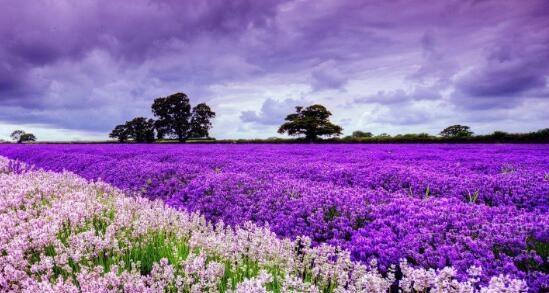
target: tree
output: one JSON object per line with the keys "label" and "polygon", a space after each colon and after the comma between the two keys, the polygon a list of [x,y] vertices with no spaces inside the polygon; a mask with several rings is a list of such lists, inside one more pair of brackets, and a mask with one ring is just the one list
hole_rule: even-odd
{"label": "tree", "polygon": [[471,131],[469,126],[459,125],[453,125],[446,128],[442,131],[440,133],[441,136],[446,137],[455,137],[453,138],[460,137],[469,137],[473,135],[473,132]]}
{"label": "tree", "polygon": [[20,142],[32,142],[36,141],[36,136],[34,134],[30,133],[24,133],[20,138]]}
{"label": "tree", "polygon": [[200,138],[204,137],[209,138],[209,130],[212,126],[211,119],[215,118],[216,113],[212,111],[209,106],[204,103],[197,104],[192,110],[192,114],[190,122],[190,137]]}
{"label": "tree", "polygon": [[509,134],[507,132],[501,131],[494,131],[490,136],[495,139],[505,139]]}
{"label": "tree", "polygon": [[117,139],[121,142],[131,139],[137,142],[152,142],[155,138],[155,131],[157,139],[163,139],[164,137],[175,138],[182,142],[191,137],[208,137],[212,125],[211,120],[216,115],[207,104],[203,103],[196,105],[192,110],[187,95],[183,93],[177,93],[172,95],[155,99],[151,107],[153,113],[157,120],[149,119],[142,117],[138,117],[121,125],[117,125],[108,136]]}
{"label": "tree", "polygon": [[25,134],[26,133],[22,130],[16,130],[12,132],[10,136],[12,140],[18,142],[16,143],[21,143],[20,139],[23,134]]}
{"label": "tree", "polygon": [[130,139],[134,140],[136,142],[153,142],[155,137],[155,124],[153,120],[142,117],[137,117],[129,121],[124,124],[116,126],[109,135],[109,137],[118,139],[119,142],[125,142]]}
{"label": "tree", "polygon": [[163,125],[163,122],[159,122],[158,120],[155,120],[154,123],[157,136],[157,139],[160,140],[164,139],[166,135],[166,133],[165,133],[167,128]]}
{"label": "tree", "polygon": [[292,136],[299,135],[305,135],[306,140],[314,140],[321,136],[329,136],[333,135],[336,136],[341,135],[342,129],[341,127],[330,122],[329,118],[332,114],[324,106],[317,104],[304,108],[300,106],[296,107],[296,113],[290,114],[285,118],[286,122],[279,127],[278,133],[287,133]]}
{"label": "tree", "polygon": [[154,131],[155,129],[155,124],[153,119],[147,119],[143,117],[137,117],[125,123],[125,128],[127,129],[128,137],[132,139],[137,142],[153,142],[155,137]]}
{"label": "tree", "polygon": [[183,93],[178,93],[165,97],[161,97],[154,100],[152,107],[152,112],[157,119],[155,122],[155,127],[160,137],[169,136],[175,136],[179,141],[183,141],[187,138],[190,129],[191,107],[187,95]]}
{"label": "tree", "polygon": [[366,132],[358,130],[356,131],[354,131],[351,136],[353,138],[368,138],[373,137],[373,134],[370,132]]}
{"label": "tree", "polygon": [[543,128],[545,129],[541,129],[533,133],[536,135],[542,138],[548,139],[549,137],[549,128]]}
{"label": "tree", "polygon": [[171,137],[176,138],[182,142],[191,137],[208,137],[211,126],[211,119],[215,117],[215,113],[211,110],[209,106],[204,103],[196,105],[191,112],[191,107],[188,96],[183,93],[177,93],[166,97],[161,97],[154,100],[152,107],[152,112],[157,119],[155,122],[155,128],[159,139],[166,137]]}
{"label": "tree", "polygon": [[18,143],[28,142],[32,141],[36,141],[36,137],[34,134],[30,133],[26,133],[25,131],[21,130],[16,130],[12,132],[10,136],[12,139]]}
{"label": "tree", "polygon": [[123,142],[127,141],[130,135],[128,127],[127,128],[126,124],[122,124],[124,125],[117,125],[112,131],[109,135],[109,137],[118,139],[119,142]]}

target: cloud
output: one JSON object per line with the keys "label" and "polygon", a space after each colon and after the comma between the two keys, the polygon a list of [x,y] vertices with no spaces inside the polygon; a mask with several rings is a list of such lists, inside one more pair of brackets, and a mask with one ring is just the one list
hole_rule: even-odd
{"label": "cloud", "polygon": [[437,100],[442,98],[441,94],[437,88],[420,86],[415,88],[410,91],[406,91],[401,89],[390,91],[380,91],[373,95],[355,99],[354,102],[361,104],[374,103],[388,105],[404,103],[408,103],[416,101],[431,100]]}
{"label": "cloud", "polygon": [[[504,107],[525,109],[524,104],[547,97],[549,13],[549,3],[543,0],[521,1],[427,1],[420,4],[408,1],[369,1],[337,0],[301,1],[282,0],[248,1],[102,0],[38,0],[34,1],[3,1],[0,13],[0,121],[14,123],[38,123],[46,127],[107,133],[111,127],[136,115],[149,116],[152,99],[179,91],[187,92],[193,102],[208,102],[216,111],[226,137],[250,136],[237,122],[247,121],[248,127],[275,125],[290,111],[300,96],[307,96],[316,103],[329,105],[336,120],[347,121],[357,116],[346,117],[349,108],[360,114],[373,105],[396,111],[406,103],[417,103],[416,108],[448,98],[451,104],[444,108],[445,114],[462,117]],[[280,96],[295,99],[288,103],[266,98]],[[401,123],[386,121],[387,128],[400,129]],[[512,126],[512,121],[508,119],[494,122]],[[250,106],[263,103],[262,109],[254,111]],[[237,90],[254,93],[237,94]],[[341,109],[339,105],[347,105],[347,110]]]}
{"label": "cloud", "polygon": [[503,108],[513,108],[532,99],[544,99],[549,98],[549,85],[548,81],[549,73],[549,31],[547,27],[529,26],[525,29],[538,29],[546,34],[508,34],[507,38],[502,38],[486,51],[483,62],[475,66],[457,79],[455,83],[455,90],[451,97],[455,104],[462,109],[485,110]]}
{"label": "cloud", "polygon": [[345,74],[338,68],[339,64],[332,60],[321,63],[312,70],[311,77],[311,85],[313,90],[316,91],[327,89],[340,89],[347,83],[348,79],[346,74]]}
{"label": "cloud", "polygon": [[451,82],[451,78],[458,71],[459,67],[456,60],[452,60],[454,59],[446,53],[447,48],[442,48],[437,44],[441,40],[437,40],[435,32],[429,31],[428,32],[424,32],[419,41],[421,47],[422,57],[421,64],[418,69],[406,77],[413,81],[417,81],[423,83],[430,80],[440,86],[448,86]]}
{"label": "cloud", "polygon": [[482,67],[474,69],[466,75],[460,78],[456,83],[456,89],[467,96],[476,97],[512,97],[521,96],[528,93],[546,88],[547,84],[546,77],[549,73],[548,65],[549,61],[542,58],[532,58],[532,56],[512,56],[504,53],[498,52],[498,54],[506,54],[497,56],[492,55]]}
{"label": "cloud", "polygon": [[165,1],[153,2],[145,0],[127,1],[81,1],[77,3],[63,0],[53,1],[40,1],[26,2],[16,2],[4,3],[0,15],[1,22],[0,33],[2,44],[0,55],[3,62],[3,70],[10,69],[11,74],[17,68],[15,79],[24,79],[26,71],[65,60],[78,60],[85,57],[89,52],[99,49],[107,52],[116,59],[130,63],[137,63],[171,52],[169,46],[175,40],[189,44],[194,42],[208,32],[208,37],[216,39],[231,38],[250,28],[259,28],[267,25],[268,18],[272,18],[277,9],[277,4],[272,1],[260,4],[250,1],[236,1],[229,3],[214,1],[191,2],[187,1]]}
{"label": "cloud", "polygon": [[271,98],[267,98],[263,103],[259,112],[253,111],[245,111],[241,112],[240,117],[241,121],[248,123],[254,123],[262,125],[279,125],[283,123],[286,116],[291,113],[295,111],[295,106],[303,106],[303,101],[298,100],[294,99],[287,99],[280,101],[275,100]]}

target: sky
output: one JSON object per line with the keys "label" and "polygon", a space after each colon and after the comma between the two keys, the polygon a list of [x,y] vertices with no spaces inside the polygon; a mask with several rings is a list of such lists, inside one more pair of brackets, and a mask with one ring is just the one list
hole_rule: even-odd
{"label": "sky", "polygon": [[524,132],[549,127],[549,0],[424,0],[359,1],[347,0],[234,1],[216,0],[189,1],[171,0],[154,1],[150,0],[0,0],[0,139],[6,139],[15,128],[33,132],[41,140],[104,140],[113,127],[137,116],[152,117],[150,106],[155,98],[183,91],[194,105],[205,101],[217,114],[210,134],[217,138],[264,138],[277,136],[276,130],[287,115],[300,105],[323,104],[333,113],[332,121],[342,126],[346,135],[356,130],[390,134],[425,132],[435,134],[448,125],[467,124],[475,133],[484,134],[498,130]]}

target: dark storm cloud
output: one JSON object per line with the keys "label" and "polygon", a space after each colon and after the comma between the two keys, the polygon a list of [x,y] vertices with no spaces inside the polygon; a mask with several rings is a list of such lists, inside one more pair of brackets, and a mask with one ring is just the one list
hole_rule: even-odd
{"label": "dark storm cloud", "polygon": [[25,70],[54,63],[61,59],[78,59],[91,50],[99,48],[118,58],[123,62],[132,62],[137,63],[149,57],[166,54],[171,49],[165,45],[174,40],[189,42],[207,33],[212,38],[222,38],[231,37],[251,27],[259,27],[267,25],[267,21],[276,11],[277,5],[276,1],[199,1],[147,1],[143,0],[131,1],[12,1],[6,0],[1,2],[2,8],[0,24],[2,71],[2,78],[5,83],[4,75],[12,73],[11,79],[24,78]]}
{"label": "dark storm cloud", "polygon": [[[237,108],[239,101],[222,89],[271,81],[273,85],[302,84],[313,92],[296,94],[290,97],[313,94],[321,104],[330,100],[331,91],[336,90],[358,107],[372,103],[390,107],[399,103],[442,100],[442,92],[451,92],[448,102],[464,111],[480,111],[521,105],[527,100],[547,97],[549,2],[541,0],[523,1],[386,1],[301,1],[289,0],[249,1],[103,0],[42,0],[32,1],[0,0],[0,121],[20,123],[41,123],[55,127],[106,131],[110,126],[137,115],[147,115],[152,98],[183,90],[195,101],[207,101],[220,108],[230,103]],[[284,101],[266,100],[259,111],[236,112],[241,121],[273,125],[288,110]],[[372,85],[359,86],[372,78],[392,80]],[[261,97],[276,95],[267,83]],[[395,85],[397,80],[403,81],[407,86]],[[230,114],[219,112],[218,119]]]}
{"label": "dark storm cloud", "polygon": [[459,80],[457,84],[457,88],[466,94],[477,97],[506,96],[515,96],[533,89],[537,89],[545,87],[545,76],[541,73],[530,69],[529,65],[518,64],[507,66],[504,65],[490,68],[484,68],[469,75],[465,78]]}
{"label": "dark storm cloud", "polygon": [[534,13],[533,19],[529,22],[517,22],[522,31],[508,31],[499,38],[486,51],[484,61],[479,64],[462,76],[457,79],[454,92],[451,97],[459,107],[475,110],[505,108],[511,108],[532,99],[540,99],[549,98],[549,20]]}
{"label": "dark storm cloud", "polygon": [[[17,112],[2,109],[0,120],[12,122],[43,123],[65,128],[106,130],[109,125],[122,118],[128,118],[140,109],[131,109],[137,105],[149,107],[138,101],[160,84],[168,91],[183,87],[194,92],[202,92],[198,89],[211,81],[238,76],[246,65],[241,63],[234,55],[226,54],[227,41],[237,42],[243,31],[267,26],[277,9],[279,1],[183,1],[0,1],[0,107],[20,107]],[[111,114],[110,122],[97,124],[96,111],[82,112],[79,108],[102,108],[102,114]],[[148,84],[132,84],[118,97],[127,79],[132,79],[132,75],[140,81]],[[109,94],[102,92],[117,83],[119,88]],[[161,94],[145,97],[151,99]],[[78,116],[84,121],[74,121]]]}

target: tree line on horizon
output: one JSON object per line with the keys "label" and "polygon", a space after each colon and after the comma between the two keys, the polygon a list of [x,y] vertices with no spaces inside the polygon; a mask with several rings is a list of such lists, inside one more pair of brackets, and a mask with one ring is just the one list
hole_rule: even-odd
{"label": "tree line on horizon", "polygon": [[[307,107],[295,106],[295,112],[287,115],[277,133],[301,137],[297,140],[306,142],[319,141],[321,137],[332,138],[328,141],[357,142],[425,142],[456,141],[471,142],[478,141],[541,142],[549,142],[549,128],[542,129],[535,132],[516,134],[498,131],[488,135],[475,135],[469,126],[459,124],[448,126],[439,133],[439,137],[424,133],[418,133],[400,134],[393,136],[383,133],[376,135],[370,132],[358,130],[353,132],[350,136],[339,138],[344,128],[329,121],[332,114],[324,105],[316,104]],[[122,142],[150,143],[160,140],[170,139],[184,142],[190,139],[210,139],[209,132],[212,127],[212,119],[216,118],[216,113],[205,103],[200,103],[192,108],[187,95],[179,92],[165,97],[156,98],[151,105],[151,110],[154,118],[136,117],[122,124],[116,125],[108,136]],[[34,134],[19,130],[15,130],[11,135],[12,140],[18,143],[37,141]],[[273,142],[286,142],[290,140],[277,138],[271,138],[266,140],[226,140],[237,142],[258,142],[262,141]]]}
{"label": "tree line on horizon", "polygon": [[[116,138],[121,142],[132,140],[136,142],[154,142],[156,133],[156,139],[171,138],[183,142],[190,138],[209,138],[209,131],[212,127],[211,119],[215,118],[215,114],[207,104],[203,103],[198,105],[191,109],[187,94],[177,93],[167,97],[155,99],[151,108],[156,120],[139,117],[117,126],[110,134],[110,138]],[[389,141],[437,141],[441,139],[450,140],[469,140],[474,137],[493,140],[512,139],[549,140],[549,129],[543,129],[539,131],[526,134],[513,134],[497,131],[487,136],[475,136],[469,126],[457,124],[446,127],[440,132],[438,137],[425,133],[413,134],[401,134],[393,136],[383,133],[375,136],[370,132],[356,130],[350,136],[342,137],[343,141],[365,142],[370,141],[378,142]],[[324,105],[314,104],[307,107],[295,106],[295,112],[287,115],[282,124],[278,129],[277,133],[301,137],[300,141],[318,141],[322,137],[337,138],[342,134],[343,128],[329,121],[332,114]],[[265,141],[288,141],[283,139],[273,138]],[[235,140],[239,141],[255,141],[253,140]]]}
{"label": "tree line on horizon", "polygon": [[[108,136],[122,142],[131,141],[148,143],[167,138],[183,142],[189,139],[209,138],[209,131],[212,126],[211,121],[216,115],[206,103],[199,104],[192,108],[188,96],[183,93],[178,93],[155,99],[151,107],[153,115],[156,119],[137,117],[116,126]],[[278,133],[287,133],[291,136],[297,136],[304,135],[306,140],[311,141],[316,140],[323,136],[340,136],[343,129],[328,120],[332,114],[324,106],[317,104],[307,107],[297,106],[296,113],[290,114],[285,118],[286,122],[279,127]]]}

